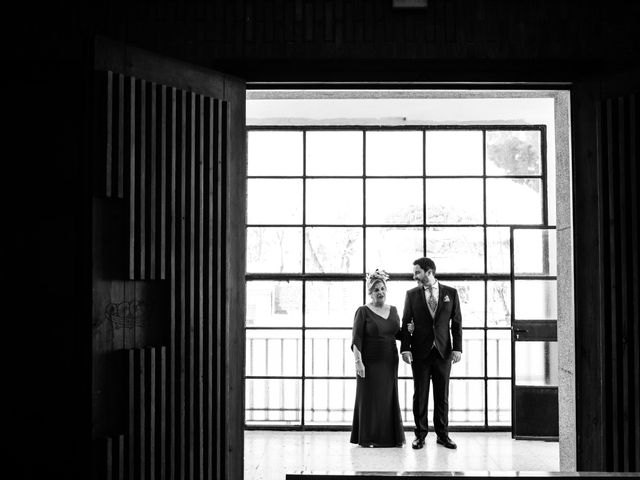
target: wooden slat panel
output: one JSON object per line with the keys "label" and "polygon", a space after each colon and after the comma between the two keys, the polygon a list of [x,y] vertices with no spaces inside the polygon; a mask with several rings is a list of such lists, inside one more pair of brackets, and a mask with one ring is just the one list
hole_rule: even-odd
{"label": "wooden slat panel", "polygon": [[602,140],[600,153],[602,236],[600,244],[604,260],[604,273],[602,283],[604,333],[603,356],[605,367],[604,386],[605,424],[606,452],[604,464],[609,471],[635,471],[640,463],[639,447],[635,428],[640,411],[638,393],[638,377],[631,372],[637,372],[638,324],[637,292],[638,278],[637,256],[638,204],[636,189],[638,182],[635,153],[636,149],[635,95],[606,98],[602,104],[600,118]]}
{"label": "wooden slat panel", "polygon": [[640,465],[640,337],[640,296],[636,293],[640,292],[640,277],[639,273],[640,261],[638,248],[640,244],[639,231],[640,205],[637,186],[640,185],[640,169],[637,162],[638,156],[637,141],[638,137],[637,133],[639,129],[637,121],[638,96],[633,93],[630,97],[629,116],[629,129],[630,135],[629,156],[630,160],[629,171],[629,181],[634,188],[630,188],[630,207],[631,229],[630,242],[632,255],[631,262],[631,291],[636,292],[631,298],[632,317],[630,337],[630,372],[635,373],[631,375],[631,405],[635,406],[633,413],[633,449],[630,456],[635,461],[630,467],[630,471],[640,471]]}
{"label": "wooden slat panel", "polygon": [[[225,369],[231,367],[235,375],[241,349],[227,349],[230,334],[226,305],[228,272],[227,231],[231,222],[226,212],[234,195],[245,194],[227,189],[229,155],[244,154],[229,148],[229,103],[192,92],[168,87],[138,78],[112,74],[103,76],[103,87],[110,104],[111,180],[111,198],[121,186],[125,202],[121,202],[124,247],[122,274],[127,280],[111,282],[120,297],[119,328],[110,348],[122,349],[125,357],[124,407],[122,477],[129,479],[190,479],[227,477],[231,449],[238,452],[236,425],[229,424],[228,406],[242,413],[243,406],[232,400],[228,393],[243,378],[234,378],[230,388]],[[165,287],[149,280],[168,279],[166,287],[168,309],[166,334],[161,325]],[[117,479],[115,445],[113,439],[109,448],[108,475]],[[122,182],[118,182],[116,143],[122,143]],[[238,259],[230,261],[235,269]]]}

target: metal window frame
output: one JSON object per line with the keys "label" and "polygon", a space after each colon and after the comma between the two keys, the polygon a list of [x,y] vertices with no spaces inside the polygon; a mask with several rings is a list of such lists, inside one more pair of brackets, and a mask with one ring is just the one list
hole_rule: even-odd
{"label": "metal window frame", "polygon": [[[411,228],[422,228],[423,238],[423,254],[426,255],[428,227],[470,227],[483,228],[484,273],[447,273],[438,275],[439,280],[472,281],[483,281],[484,291],[484,327],[463,327],[464,330],[483,330],[484,375],[475,377],[452,376],[451,380],[482,380],[484,387],[484,425],[452,426],[451,431],[511,431],[511,426],[489,425],[488,392],[489,380],[510,380],[513,385],[513,371],[509,377],[487,376],[487,354],[488,331],[511,331],[511,327],[489,327],[487,319],[489,281],[514,281],[511,272],[499,273],[487,273],[487,228],[496,227],[508,228],[511,236],[514,228],[556,229],[549,224],[548,203],[547,138],[546,125],[473,124],[469,125],[410,125],[406,126],[336,125],[273,125],[247,126],[247,131],[299,131],[302,135],[302,175],[247,175],[247,179],[297,179],[302,181],[302,223],[273,224],[247,223],[246,228],[300,228],[302,233],[301,271],[285,273],[246,273],[245,282],[264,280],[277,281],[300,281],[302,285],[302,319],[300,327],[283,327],[245,326],[245,330],[301,330],[302,352],[301,376],[245,375],[245,379],[284,379],[301,380],[300,424],[245,424],[246,430],[348,430],[346,425],[328,424],[308,426],[305,421],[305,380],[349,380],[353,376],[311,376],[306,374],[305,338],[307,330],[351,330],[351,327],[306,327],[306,281],[362,281],[362,300],[365,301],[366,240],[367,228],[376,227]],[[315,227],[340,228],[363,228],[363,273],[306,273],[306,229]],[[421,224],[368,224],[366,220],[366,179],[422,179],[423,217]],[[483,213],[483,223],[469,224],[427,224],[426,185],[427,179],[482,179]],[[362,224],[306,224],[306,181],[310,179],[362,179]],[[414,131],[422,133],[422,175],[404,175],[398,176],[366,175],[366,133],[381,131]],[[426,158],[427,152],[426,135],[428,131],[482,131],[482,175],[428,175],[426,171]],[[362,132],[362,175],[307,175],[307,131],[351,131]],[[538,179],[541,183],[541,224],[487,223],[487,179]],[[540,173],[536,175],[486,175],[487,149],[486,135],[487,131],[540,131]],[[399,274],[391,272],[393,280],[412,280],[411,273]],[[514,293],[512,284],[511,307],[513,308]],[[398,379],[408,380],[412,378],[403,376]]]}

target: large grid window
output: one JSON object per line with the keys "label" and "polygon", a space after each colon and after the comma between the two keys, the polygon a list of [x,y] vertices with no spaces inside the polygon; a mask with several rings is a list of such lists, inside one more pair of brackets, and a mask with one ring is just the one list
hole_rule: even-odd
{"label": "large grid window", "polygon": [[[379,267],[390,272],[388,303],[396,306],[401,315],[405,292],[416,285],[411,279],[412,260],[425,255],[435,260],[440,281],[459,290],[463,320],[463,360],[452,367],[450,387],[450,426],[484,429],[511,426],[511,339],[510,226],[548,225],[545,126],[340,127],[250,127],[248,135],[247,290],[246,337],[246,422],[247,426],[340,427],[351,425],[356,383],[350,342],[354,310],[367,301],[363,274]],[[399,386],[401,408],[406,426],[412,424],[411,401],[413,390],[410,367],[400,361]]]}

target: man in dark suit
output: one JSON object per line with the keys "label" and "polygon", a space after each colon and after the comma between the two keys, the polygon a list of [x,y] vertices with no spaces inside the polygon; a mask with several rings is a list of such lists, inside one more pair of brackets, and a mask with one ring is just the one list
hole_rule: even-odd
{"label": "man in dark suit", "polygon": [[403,310],[401,350],[403,360],[411,365],[414,380],[413,412],[415,424],[415,440],[411,443],[414,449],[422,449],[428,430],[428,402],[430,383],[433,382],[434,411],[433,422],[438,444],[453,449],[458,448],[448,435],[448,394],[451,365],[461,360],[462,348],[462,326],[459,299],[456,289],[439,283],[435,277],[436,269],[435,263],[429,258],[424,257],[413,261],[413,278],[420,284],[415,288],[407,291]]}

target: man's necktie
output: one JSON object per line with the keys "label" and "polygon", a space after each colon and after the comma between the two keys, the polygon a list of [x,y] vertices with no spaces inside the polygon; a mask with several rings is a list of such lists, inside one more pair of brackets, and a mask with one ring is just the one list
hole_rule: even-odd
{"label": "man's necktie", "polygon": [[427,302],[430,310],[431,314],[434,315],[437,307],[437,300],[435,297],[431,286],[427,286],[428,296]]}

